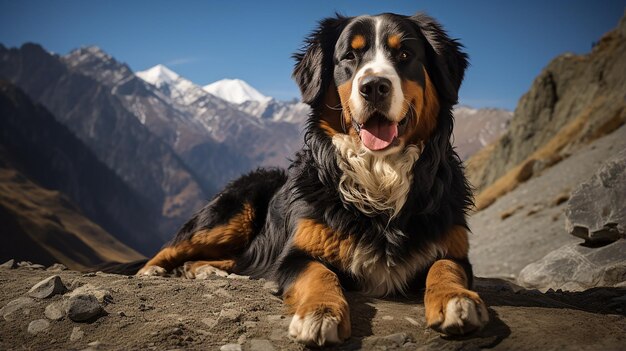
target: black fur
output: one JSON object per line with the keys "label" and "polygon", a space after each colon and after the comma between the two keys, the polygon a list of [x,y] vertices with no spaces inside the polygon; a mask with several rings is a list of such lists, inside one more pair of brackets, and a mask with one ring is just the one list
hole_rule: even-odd
{"label": "black fur", "polygon": [[[400,261],[412,250],[417,250],[440,237],[455,225],[467,227],[465,213],[472,203],[471,192],[463,172],[462,163],[450,144],[453,121],[451,110],[457,99],[457,94],[467,63],[466,55],[460,51],[461,45],[449,38],[435,21],[423,14],[410,17],[402,17],[418,28],[429,44],[426,50],[426,67],[440,96],[441,107],[437,127],[414,168],[413,187],[401,213],[390,221],[386,215],[366,216],[349,204],[343,202],[337,190],[340,173],[336,160],[336,152],[330,139],[318,125],[326,87],[332,87],[335,41],[351,19],[339,16],[321,21],[320,26],[307,40],[307,50],[294,56],[297,61],[293,76],[301,89],[304,101],[310,104],[313,110],[307,125],[304,146],[289,169],[287,181],[271,201],[266,225],[238,262],[239,272],[259,277],[268,277],[277,280],[285,288],[308,261],[316,259],[297,249],[291,247],[289,240],[300,218],[314,219],[341,233],[361,234],[359,240]],[[383,228],[399,228],[407,236],[395,236]],[[462,264],[471,276],[471,266],[466,259]]]}
{"label": "black fur", "polygon": [[[413,169],[413,182],[407,201],[398,215],[390,219],[388,214],[369,216],[362,213],[351,204],[343,202],[337,189],[341,172],[337,163],[337,153],[331,139],[319,125],[326,94],[336,86],[334,73],[337,60],[335,49],[337,39],[354,18],[338,16],[321,21],[318,29],[307,38],[304,50],[294,55],[296,63],[293,75],[301,90],[303,100],[313,108],[306,127],[304,147],[296,156],[286,175],[278,170],[258,170],[239,179],[231,184],[188,222],[178,233],[173,243],[188,239],[198,229],[208,229],[225,222],[241,210],[245,202],[252,204],[255,212],[255,235],[248,247],[236,260],[236,273],[276,280],[282,289],[287,288],[309,261],[320,260],[293,246],[291,239],[300,219],[312,219],[344,235],[353,235],[362,244],[397,262],[405,261],[408,255],[438,240],[455,226],[467,227],[465,215],[472,202],[470,189],[463,173],[462,163],[450,144],[453,122],[452,111],[467,63],[467,56],[461,52],[461,45],[448,37],[439,24],[427,16],[420,14],[411,17],[385,14],[390,22],[412,27],[424,46],[420,57],[439,95],[440,110],[437,125]],[[346,272],[322,262],[337,273],[346,287],[358,287],[356,281]],[[471,266],[466,259],[459,261],[471,278]],[[413,283],[423,283],[427,269],[416,276]]]}

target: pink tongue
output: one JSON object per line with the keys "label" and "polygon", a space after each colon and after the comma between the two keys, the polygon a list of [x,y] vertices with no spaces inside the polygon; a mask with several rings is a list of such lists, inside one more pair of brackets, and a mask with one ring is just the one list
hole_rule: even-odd
{"label": "pink tongue", "polygon": [[361,128],[360,133],[360,137],[364,145],[369,149],[373,151],[382,150],[390,145],[398,134],[398,127],[397,123],[388,120],[382,117],[375,116],[369,119]]}

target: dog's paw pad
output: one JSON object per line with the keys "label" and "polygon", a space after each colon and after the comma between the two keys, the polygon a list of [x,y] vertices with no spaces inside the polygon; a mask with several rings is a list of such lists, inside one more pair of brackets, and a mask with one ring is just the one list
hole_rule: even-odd
{"label": "dog's paw pad", "polygon": [[332,344],[337,344],[341,342],[338,330],[339,322],[339,318],[333,316],[317,313],[310,313],[303,317],[296,314],[292,319],[289,328],[289,334],[299,342],[311,346],[320,346]]}
{"label": "dog's paw pad", "polygon": [[167,275],[167,271],[163,268],[159,266],[153,266],[155,265],[151,266],[146,266],[139,270],[136,275],[139,276],[165,276]]}
{"label": "dog's paw pad", "polygon": [[475,301],[466,297],[453,297],[448,302],[443,313],[444,318],[442,322],[434,328],[446,334],[453,335],[463,335],[483,328],[489,320],[489,315],[484,303]]}

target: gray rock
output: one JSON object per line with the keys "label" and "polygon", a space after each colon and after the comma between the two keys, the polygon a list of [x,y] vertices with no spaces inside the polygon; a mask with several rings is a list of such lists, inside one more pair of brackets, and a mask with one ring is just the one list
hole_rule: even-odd
{"label": "gray rock", "polygon": [[2,314],[5,320],[9,321],[15,319],[15,313],[21,310],[34,304],[36,302],[32,298],[26,297],[20,297],[11,301],[0,310],[0,314]]}
{"label": "gray rock", "polygon": [[405,333],[396,333],[383,337],[386,339],[401,346],[402,345],[407,341],[408,337],[409,336]]}
{"label": "gray rock", "polygon": [[13,259],[11,259],[0,265],[0,268],[11,269],[16,268],[15,260]]}
{"label": "gray rock", "polygon": [[566,216],[566,229],[570,234],[584,239],[589,242],[613,241],[626,237],[626,151],[622,151],[615,159],[607,162],[587,181],[574,190],[565,210]]}
{"label": "gray rock", "polygon": [[74,327],[70,336],[70,341],[74,342],[75,341],[79,340],[84,336],[84,332],[82,331],[80,327]]}
{"label": "gray rock", "polygon": [[44,331],[48,330],[50,326],[50,323],[45,319],[38,319],[29,323],[27,331],[31,334],[37,334]]}
{"label": "gray rock", "polygon": [[239,320],[243,314],[239,311],[234,309],[224,309],[220,311],[220,314],[218,319],[220,323],[223,322],[235,322]]}
{"label": "gray rock", "polygon": [[250,345],[249,350],[254,351],[274,351],[275,349],[269,340],[261,339],[251,339],[250,341]]}
{"label": "gray rock", "polygon": [[210,328],[214,327],[219,322],[216,319],[212,318],[203,318],[201,321]]}
{"label": "gray rock", "polygon": [[106,304],[112,301],[112,296],[110,291],[99,287],[97,287],[91,284],[86,284],[74,289],[68,296],[87,295],[93,295],[101,304]]}
{"label": "gray rock", "polygon": [[40,270],[44,270],[46,267],[40,264],[35,264],[29,261],[22,261],[18,263],[17,262],[17,267],[22,268],[35,269]]}
{"label": "gray rock", "polygon": [[626,281],[626,240],[620,240],[600,248],[590,248],[575,244],[567,245],[550,253],[540,260],[530,264],[521,271],[518,277],[518,284],[528,288],[534,288],[544,291],[550,288],[574,291],[581,291],[592,287],[603,286],[615,286]]}
{"label": "gray rock", "polygon": [[56,272],[67,270],[68,268],[64,265],[60,263],[56,263],[46,269],[47,271]]}
{"label": "gray rock", "polygon": [[36,284],[28,291],[28,295],[32,297],[41,299],[50,297],[55,295],[65,293],[66,289],[61,279],[58,275],[54,275],[43,280]]}
{"label": "gray rock", "polygon": [[58,320],[62,319],[65,315],[65,311],[63,307],[61,302],[60,301],[58,302],[54,302],[48,305],[45,309],[44,314],[48,319],[53,320]]}
{"label": "gray rock", "polygon": [[237,344],[227,344],[220,347],[220,351],[240,351],[242,350],[241,345]]}
{"label": "gray rock", "polygon": [[84,295],[75,295],[70,297],[65,306],[66,312],[68,316],[72,321],[79,322],[84,322],[92,320],[98,317],[105,312],[95,296],[86,294]]}

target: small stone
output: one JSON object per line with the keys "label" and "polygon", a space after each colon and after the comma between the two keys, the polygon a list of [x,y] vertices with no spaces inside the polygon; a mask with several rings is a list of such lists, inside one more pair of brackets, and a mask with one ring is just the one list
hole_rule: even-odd
{"label": "small stone", "polygon": [[268,290],[272,293],[274,294],[278,293],[279,287],[277,283],[273,281],[267,281],[263,286],[263,288]]}
{"label": "small stone", "polygon": [[227,344],[220,347],[220,351],[240,351],[242,350],[241,345],[237,344]]}
{"label": "small stone", "polygon": [[174,335],[181,335],[183,334],[183,330],[180,328],[176,327],[172,329],[171,334]]}
{"label": "small stone", "polygon": [[406,320],[411,324],[418,327],[422,327],[422,326],[419,322],[414,319],[410,317],[405,317],[405,321]]}
{"label": "small stone", "polygon": [[248,329],[255,328],[258,324],[258,322],[252,321],[247,321],[243,323],[244,327],[246,327]]}
{"label": "small stone", "polygon": [[54,275],[43,280],[36,284],[28,291],[28,295],[32,297],[42,299],[50,297],[55,295],[65,293],[66,289],[61,279],[58,275]]}
{"label": "small stone", "polygon": [[400,346],[404,344],[406,341],[408,337],[406,333],[396,333],[384,337],[384,338],[393,342]]}
{"label": "small stone", "polygon": [[98,340],[92,342],[87,344],[89,346],[94,348],[98,348],[101,344],[102,343]]}
{"label": "small stone", "polygon": [[222,288],[220,288],[216,290],[215,289],[214,294],[230,299],[234,298],[233,297],[232,294],[229,293],[229,292]]}
{"label": "small stone", "polygon": [[30,264],[32,265],[25,267],[33,270],[44,270],[47,268],[43,265],[39,264]]}
{"label": "small stone", "polygon": [[210,328],[215,327],[213,326],[217,325],[217,320],[212,318],[203,318],[201,321]]}
{"label": "small stone", "polygon": [[122,311],[118,311],[117,313],[119,317],[126,317],[126,314]]}
{"label": "small stone", "polygon": [[80,327],[74,327],[70,336],[70,341],[74,342],[75,341],[79,340],[84,336],[84,332],[82,331]]}
{"label": "small stone", "polygon": [[53,302],[46,307],[44,313],[47,318],[51,320],[59,320],[63,318],[65,314],[65,312],[61,303],[62,302]]}
{"label": "small stone", "polygon": [[97,287],[91,284],[85,284],[73,290],[68,296],[87,295],[93,295],[99,302],[103,304],[107,304],[112,301],[112,296],[110,291],[99,287]]}
{"label": "small stone", "polygon": [[228,275],[227,278],[231,279],[242,280],[249,280],[250,278],[250,276],[239,275],[232,273]]}
{"label": "small stone", "polygon": [[2,314],[5,320],[9,321],[15,318],[14,313],[26,307],[33,305],[35,301],[31,298],[27,297],[20,297],[11,301],[0,310],[0,314]]}
{"label": "small stone", "polygon": [[269,340],[259,339],[251,339],[250,342],[250,347],[249,349],[253,351],[274,351],[275,349],[272,345]]}
{"label": "small stone", "polygon": [[11,269],[16,268],[15,260],[13,259],[11,259],[0,265],[0,268]]}
{"label": "small stone", "polygon": [[68,268],[64,265],[60,263],[56,263],[46,269],[48,271],[57,272],[67,270]]}
{"label": "small stone", "polygon": [[28,328],[28,333],[33,334],[35,334],[34,335],[47,330],[50,326],[50,323],[45,319],[38,319],[29,323]]}
{"label": "small stone", "polygon": [[239,320],[243,314],[239,311],[234,309],[224,309],[220,311],[219,319],[220,321],[224,321],[235,322]]}
{"label": "small stone", "polygon": [[21,261],[17,263],[17,267],[22,268],[26,268],[32,265],[33,263],[29,261]]}
{"label": "small stone", "polygon": [[91,320],[99,316],[104,313],[104,311],[95,296],[91,295],[76,295],[69,298],[66,305],[66,312],[68,316],[72,321],[79,322],[83,322]]}

